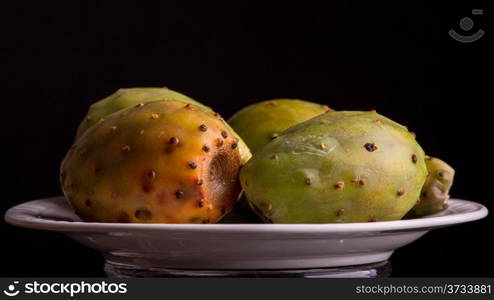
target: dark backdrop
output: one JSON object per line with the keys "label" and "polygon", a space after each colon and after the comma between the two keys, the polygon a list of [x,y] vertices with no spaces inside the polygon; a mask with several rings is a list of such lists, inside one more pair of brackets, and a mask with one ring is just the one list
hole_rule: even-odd
{"label": "dark backdrop", "polygon": [[[490,14],[485,2],[464,1],[441,4],[436,1],[396,1],[392,3],[329,1],[324,5],[305,1],[290,4],[286,1],[261,3],[232,1],[226,3],[171,1],[148,2],[144,1],[12,1],[3,3],[0,12],[1,127],[2,187],[1,211],[24,201],[61,194],[58,182],[58,166],[75,135],[75,131],[89,104],[123,87],[166,86],[184,93],[209,105],[226,117],[248,104],[275,97],[293,97],[325,103],[337,110],[375,110],[410,127],[427,153],[443,158],[455,167],[457,174],[452,196],[480,202],[492,208],[492,145],[492,113],[486,105],[492,100],[492,29],[486,24]],[[395,276],[494,276],[491,265],[493,248],[488,242],[492,234],[492,217],[484,220],[433,231],[418,241],[397,251],[392,259]],[[102,260],[99,255],[59,234],[11,227],[2,222],[2,276],[102,276]],[[452,40],[447,33],[451,28],[465,35],[482,28],[486,35],[475,43],[465,44]],[[473,17],[474,27],[469,33],[460,30],[459,21],[462,17]],[[484,9],[484,16],[471,16],[472,8]]]}

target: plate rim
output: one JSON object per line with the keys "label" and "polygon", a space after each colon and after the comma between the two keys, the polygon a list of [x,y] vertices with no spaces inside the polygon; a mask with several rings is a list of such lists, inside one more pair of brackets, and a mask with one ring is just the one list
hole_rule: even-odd
{"label": "plate rim", "polygon": [[431,215],[426,217],[414,219],[376,222],[341,223],[321,223],[271,224],[244,223],[230,224],[173,224],[151,223],[144,224],[140,223],[117,223],[85,222],[65,221],[42,219],[27,213],[26,207],[37,202],[50,202],[59,201],[63,198],[65,202],[65,196],[55,196],[28,201],[14,206],[7,210],[3,220],[12,225],[25,228],[61,232],[98,232],[121,231],[129,232],[156,231],[177,231],[186,232],[209,231],[213,233],[224,232],[239,233],[337,233],[398,231],[423,230],[468,222],[485,218],[488,214],[488,208],[480,203],[468,200],[451,198],[449,203],[466,204],[473,207],[471,211],[445,215]]}

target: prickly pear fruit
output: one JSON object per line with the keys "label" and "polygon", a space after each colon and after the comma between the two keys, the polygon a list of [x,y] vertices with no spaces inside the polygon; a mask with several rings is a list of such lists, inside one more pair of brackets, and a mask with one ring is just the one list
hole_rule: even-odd
{"label": "prickly pear fruit", "polygon": [[117,222],[188,223],[214,223],[232,209],[240,191],[238,175],[241,166],[237,139],[229,134],[224,122],[215,116],[213,112],[201,109],[194,105],[176,101],[165,100],[138,104],[132,107],[114,113],[90,128],[77,140],[62,162],[60,178],[63,191],[78,215],[86,221]]}
{"label": "prickly pear fruit", "polygon": [[250,205],[266,222],[281,223],[307,223],[360,222],[394,220],[402,218],[415,204],[426,177],[426,168],[423,150],[404,126],[374,112],[346,111],[328,112],[292,127],[285,131],[255,154],[240,172],[241,183]]}
{"label": "prickly pear fruit", "polygon": [[[91,105],[87,114],[79,126],[77,134],[76,140],[89,128],[96,124],[107,116],[122,109],[141,103],[145,103],[162,100],[172,100],[194,105],[199,108],[208,111],[212,111],[210,108],[191,98],[182,94],[167,88],[128,88],[124,89],[120,89],[111,95]],[[244,142],[230,126],[221,119],[227,127],[227,132],[232,135],[233,135],[239,140],[238,145],[242,163],[245,163],[251,156],[250,150]]]}
{"label": "prickly pear fruit", "polygon": [[116,92],[101,100],[92,104],[90,107],[86,116],[79,126],[77,133],[77,138],[83,134],[86,130],[95,124],[101,119],[112,113],[128,107],[133,106],[139,103],[144,103],[152,101],[165,100],[171,100],[194,104],[194,105],[210,109],[189,97],[167,88],[126,88],[117,90]]}
{"label": "prickly pear fruit", "polygon": [[274,99],[257,103],[246,107],[239,111],[230,118],[228,122],[232,127],[246,142],[252,153],[256,152],[283,131],[293,126],[330,110],[327,106],[311,102],[295,99]]}
{"label": "prickly pear fruit", "polygon": [[425,161],[428,171],[428,175],[422,190],[419,203],[414,206],[410,213],[414,216],[423,216],[439,212],[446,208],[450,196],[449,191],[453,184],[453,182],[455,171],[452,167],[445,162],[435,157],[426,157]]}

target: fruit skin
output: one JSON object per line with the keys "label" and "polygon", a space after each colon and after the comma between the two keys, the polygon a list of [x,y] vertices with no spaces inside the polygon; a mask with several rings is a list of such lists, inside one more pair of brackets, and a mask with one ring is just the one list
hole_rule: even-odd
{"label": "fruit skin", "polygon": [[228,121],[231,126],[244,140],[249,147],[252,153],[255,153],[268,143],[272,138],[286,129],[330,110],[327,106],[315,103],[297,99],[274,99],[253,104],[242,109],[233,115]]}
{"label": "fruit skin", "polygon": [[231,135],[224,137],[222,133],[227,130],[223,121],[215,117],[214,113],[181,102],[168,100],[141,104],[113,113],[87,130],[75,143],[62,162],[60,178],[63,191],[78,215],[85,221],[112,222],[179,223],[215,223],[233,207],[240,191],[238,176],[241,165],[237,139]]}
{"label": "fruit skin", "polygon": [[432,157],[426,157],[426,165],[429,173],[422,189],[419,203],[416,204],[410,212],[410,215],[418,217],[435,213],[442,211],[447,207],[447,202],[450,198],[449,191],[452,187],[455,173],[455,170],[445,162],[438,158]]}
{"label": "fruit skin", "polygon": [[394,220],[400,219],[415,205],[426,177],[426,168],[423,150],[404,126],[374,112],[346,111],[335,111],[326,113],[292,127],[282,133],[253,156],[251,160],[242,168],[240,175],[241,183],[250,205],[266,222],[279,223],[319,223],[360,222]]}
{"label": "fruit skin", "polygon": [[[78,128],[76,140],[87,130],[102,119],[113,113],[123,109],[137,104],[163,100],[172,100],[190,104],[207,111],[212,111],[212,109],[193,99],[171,89],[165,88],[147,87],[149,88],[123,88],[118,90],[114,93],[103,99],[91,105],[85,117]],[[250,159],[251,153],[249,149],[242,139],[238,135],[218,114],[217,117],[221,119],[226,125],[229,133],[235,136],[239,141],[238,145],[241,156],[242,164]]]}
{"label": "fruit skin", "polygon": [[93,103],[90,107],[83,121],[79,126],[76,139],[82,135],[86,130],[95,124],[101,119],[115,112],[128,107],[133,106],[139,103],[144,103],[152,101],[167,100],[171,100],[194,104],[194,105],[209,109],[209,108],[187,96],[167,88],[123,88],[118,90],[114,93],[97,102]]}

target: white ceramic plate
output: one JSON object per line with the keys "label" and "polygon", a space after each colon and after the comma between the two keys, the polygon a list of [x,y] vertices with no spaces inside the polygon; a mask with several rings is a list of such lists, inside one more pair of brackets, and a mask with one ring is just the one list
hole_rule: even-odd
{"label": "white ceramic plate", "polygon": [[79,242],[101,252],[108,262],[118,265],[139,268],[216,269],[282,269],[315,268],[358,265],[378,262],[388,259],[394,250],[412,242],[432,229],[481,219],[487,215],[487,209],[481,204],[465,200],[451,199],[446,210],[437,214],[421,218],[406,220],[365,223],[328,224],[147,224],[101,223],[81,222],[62,196],[25,202],[6,211],[5,219],[9,224],[29,228],[62,232]]}

